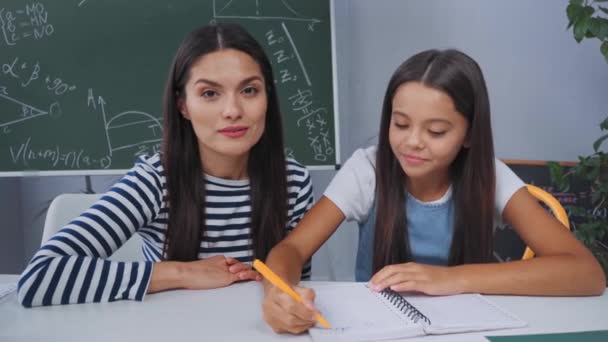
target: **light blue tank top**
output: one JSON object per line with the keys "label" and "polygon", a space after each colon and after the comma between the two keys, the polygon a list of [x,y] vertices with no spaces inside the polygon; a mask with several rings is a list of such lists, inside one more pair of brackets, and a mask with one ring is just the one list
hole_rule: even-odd
{"label": "light blue tank top", "polygon": [[[410,249],[412,253],[413,261],[424,264],[439,265],[447,265],[453,234],[454,211],[452,196],[440,203],[427,203],[419,201],[408,193],[406,208]],[[374,202],[366,221],[359,223],[359,237],[355,276],[356,281],[369,281],[372,275],[374,236],[374,228],[376,217],[376,206]]]}

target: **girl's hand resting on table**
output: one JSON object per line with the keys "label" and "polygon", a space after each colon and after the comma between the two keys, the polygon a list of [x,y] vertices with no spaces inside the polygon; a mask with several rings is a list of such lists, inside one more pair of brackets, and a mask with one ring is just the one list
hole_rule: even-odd
{"label": "girl's hand resting on table", "polygon": [[419,292],[431,295],[449,295],[458,294],[464,292],[462,282],[456,274],[454,268],[450,267],[426,265],[412,262],[390,265],[383,268],[374,275],[370,280],[370,288],[375,291],[381,291],[388,287],[397,292]]}

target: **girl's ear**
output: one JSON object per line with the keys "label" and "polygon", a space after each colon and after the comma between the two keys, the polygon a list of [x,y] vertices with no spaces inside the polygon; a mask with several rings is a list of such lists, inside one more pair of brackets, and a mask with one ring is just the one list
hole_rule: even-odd
{"label": "girl's ear", "polygon": [[183,97],[179,97],[177,103],[178,109],[179,111],[186,120],[191,120],[191,119],[186,106]]}

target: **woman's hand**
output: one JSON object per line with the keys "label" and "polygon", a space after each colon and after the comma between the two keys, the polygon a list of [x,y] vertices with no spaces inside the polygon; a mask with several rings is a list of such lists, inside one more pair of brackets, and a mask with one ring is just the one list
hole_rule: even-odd
{"label": "woman's hand", "polygon": [[189,262],[166,261],[155,263],[153,267],[151,279],[147,290],[148,294],[166,290],[179,288],[192,289],[207,289],[223,287],[239,281],[254,280],[260,281],[262,277],[248,265],[239,262],[233,258],[218,255],[206,259]]}
{"label": "woman's hand", "polygon": [[421,264],[411,262],[407,263],[386,266],[376,273],[370,280],[370,288],[375,291],[381,291],[388,287],[395,291],[401,292],[410,291],[419,292],[431,295],[447,295],[458,294],[464,292],[464,287],[462,279],[457,275],[455,269],[451,267],[435,266]]}
{"label": "woman's hand", "polygon": [[276,287],[270,284],[266,287],[263,305],[263,312],[265,321],[270,325],[273,330],[278,333],[292,333],[297,334],[305,332],[310,328],[315,325],[318,312],[314,306],[315,292],[311,289],[297,286],[293,286],[294,291],[299,294],[302,299],[300,304],[290,296]]}
{"label": "woman's hand", "polygon": [[233,258],[220,255],[205,259],[184,263],[184,288],[191,289],[209,289],[223,287],[239,281],[256,280],[258,281],[262,279],[260,275],[248,265],[241,263]]}

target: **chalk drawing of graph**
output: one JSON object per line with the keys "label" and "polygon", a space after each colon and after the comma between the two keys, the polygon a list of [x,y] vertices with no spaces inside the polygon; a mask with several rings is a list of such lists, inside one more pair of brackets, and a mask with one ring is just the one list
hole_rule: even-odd
{"label": "chalk drawing of graph", "polygon": [[[297,12],[287,0],[213,0],[213,8],[214,18],[218,19],[225,18],[233,18],[261,20],[274,19],[282,20],[305,21],[316,23],[321,22],[318,19],[306,17]],[[275,6],[278,2],[279,6]]]}
{"label": "chalk drawing of graph", "polygon": [[0,102],[2,102],[3,114],[0,120],[0,128],[21,122],[27,121],[42,116],[49,115],[49,111],[42,110],[1,93],[0,94]]}
{"label": "chalk drawing of graph", "polygon": [[111,156],[114,152],[149,144],[156,144],[160,142],[162,137],[162,129],[160,120],[147,113],[139,111],[126,111],[117,115],[110,120],[106,122],[106,135]]}

